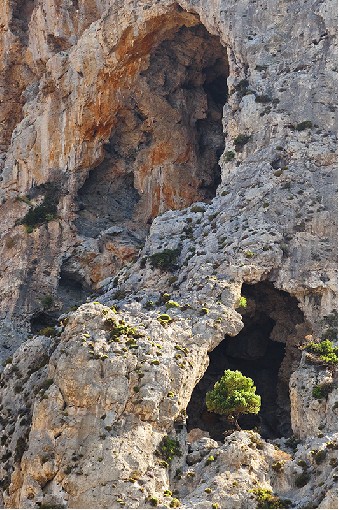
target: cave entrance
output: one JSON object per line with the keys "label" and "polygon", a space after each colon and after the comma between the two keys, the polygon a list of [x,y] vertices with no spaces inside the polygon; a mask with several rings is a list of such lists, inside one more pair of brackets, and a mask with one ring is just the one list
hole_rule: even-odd
{"label": "cave entrance", "polygon": [[103,146],[103,161],[96,167],[89,170],[88,176],[77,195],[77,215],[75,226],[80,238],[90,238],[82,253],[76,248],[72,257],[85,275],[87,283],[96,290],[99,282],[116,273],[127,262],[132,261],[144,243],[151,222],[158,215],[168,210],[182,209],[198,201],[208,201],[212,199],[221,180],[221,171],[218,161],[224,150],[225,138],[222,125],[223,109],[228,96],[227,81],[229,70],[226,48],[221,44],[219,37],[210,34],[194,14],[185,13],[185,25],[173,27],[173,17],[168,21],[169,27],[161,30],[148,54],[140,58],[140,70],[135,77],[130,79],[127,87],[121,82],[116,110],[112,116],[112,131]]}
{"label": "cave entrance", "polygon": [[239,370],[245,375],[253,379],[262,400],[261,409],[258,415],[242,415],[239,419],[240,426],[245,429],[256,429],[266,438],[286,437],[291,435],[289,388],[289,379],[292,372],[296,367],[300,358],[300,353],[297,346],[306,333],[303,315],[298,306],[297,300],[284,291],[276,290],[272,283],[263,282],[253,285],[243,285],[242,292],[247,301],[247,307],[237,310],[242,314],[244,327],[236,337],[226,337],[214,350],[209,353],[210,365],[194,390],[187,409],[188,419],[187,423],[188,431],[197,428],[208,431],[211,437],[217,440],[223,440],[224,432],[232,427],[224,417],[207,411],[205,403],[206,392],[212,389],[216,381],[220,379],[226,369]]}

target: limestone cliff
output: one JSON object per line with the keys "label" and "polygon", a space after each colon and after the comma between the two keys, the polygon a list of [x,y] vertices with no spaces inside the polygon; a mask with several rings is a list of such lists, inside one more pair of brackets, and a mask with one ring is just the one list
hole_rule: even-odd
{"label": "limestone cliff", "polygon": [[[335,112],[336,44],[335,3],[330,0],[289,1],[229,0],[4,0],[0,7],[1,21],[1,233],[1,289],[0,342],[4,368],[1,381],[1,474],[5,508],[121,508],[125,507],[256,508],[265,488],[273,492],[269,504],[300,508],[336,508],[336,368],[299,346],[318,338],[333,338],[336,291]],[[263,401],[260,421],[244,420],[242,432],[225,432],[227,424],[204,408],[205,393],[226,368],[239,369],[254,379]]]}

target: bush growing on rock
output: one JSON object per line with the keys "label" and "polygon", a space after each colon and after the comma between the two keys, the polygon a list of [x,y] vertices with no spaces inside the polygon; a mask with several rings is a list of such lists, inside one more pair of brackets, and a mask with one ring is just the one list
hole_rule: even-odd
{"label": "bush growing on rock", "polygon": [[334,346],[330,340],[326,339],[321,341],[313,341],[309,343],[302,347],[307,352],[314,354],[318,357],[320,361],[322,361],[327,364],[338,364],[338,348]]}
{"label": "bush growing on rock", "polygon": [[158,252],[148,257],[152,268],[156,268],[164,270],[169,270],[174,269],[179,255],[181,250],[177,249],[166,249],[162,252]]}
{"label": "bush growing on rock", "polygon": [[237,421],[240,414],[258,414],[261,404],[261,397],[255,393],[256,388],[252,379],[244,376],[238,371],[226,370],[220,380],[216,382],[213,389],[206,394],[206,405],[208,410],[219,414],[223,414],[232,420],[237,430],[241,430]]}
{"label": "bush growing on rock", "polygon": [[169,463],[172,461],[175,456],[180,456],[181,454],[180,446],[179,441],[168,436],[165,436],[162,440],[158,447],[157,454],[164,460]]}
{"label": "bush growing on rock", "polygon": [[255,496],[257,503],[257,508],[262,509],[277,509],[282,508],[282,509],[291,507],[291,501],[287,499],[281,499],[277,496],[273,495],[272,491],[268,489],[258,487],[258,488],[251,490],[251,491]]}
{"label": "bush growing on rock", "polygon": [[316,385],[313,387],[312,394],[313,397],[320,400],[321,399],[326,398],[333,388],[333,385],[330,383],[324,383],[322,384]]}

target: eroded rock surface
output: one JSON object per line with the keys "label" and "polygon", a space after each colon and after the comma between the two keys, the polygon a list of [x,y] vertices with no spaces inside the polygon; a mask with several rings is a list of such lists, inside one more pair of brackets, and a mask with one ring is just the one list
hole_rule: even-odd
{"label": "eroded rock surface", "polygon": [[[5,0],[1,6],[1,178],[1,355],[5,361],[1,384],[1,475],[5,508],[79,507],[116,508],[129,507],[256,508],[256,489],[268,489],[287,506],[336,508],[336,370],[330,365],[317,363],[298,348],[306,335],[325,336],[336,301],[334,161],[335,157],[335,4],[330,0],[259,2],[255,0],[177,1]],[[226,345],[220,360],[261,361],[263,388],[273,379],[278,408],[267,407],[261,419],[276,413],[275,437],[257,427],[266,440],[253,430],[232,433],[216,441],[200,421],[187,433],[186,410],[199,380],[203,382],[209,359]],[[170,459],[159,450],[168,436],[176,443],[177,455]],[[327,385],[326,397],[314,398],[315,385]],[[276,357],[276,370],[265,372],[269,356]],[[241,294],[247,298],[247,306],[241,310]]]}

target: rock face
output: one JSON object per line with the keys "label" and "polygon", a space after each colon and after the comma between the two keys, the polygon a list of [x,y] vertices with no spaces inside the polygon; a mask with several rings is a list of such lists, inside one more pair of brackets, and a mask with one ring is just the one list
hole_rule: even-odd
{"label": "rock face", "polygon": [[[4,0],[0,7],[1,21],[1,217],[1,356],[5,360],[1,383],[1,474],[5,508],[121,508],[125,507],[256,508],[265,488],[272,491],[272,506],[336,508],[336,372],[332,365],[320,364],[298,348],[305,336],[330,337],[336,295],[334,166],[335,162],[335,4],[330,0],[259,2],[255,0],[188,1],[50,0]],[[257,432],[250,430],[221,435],[227,424],[204,412],[204,393],[225,368],[241,367],[253,377],[265,400]],[[329,389],[323,397],[314,397],[315,385]]]}

